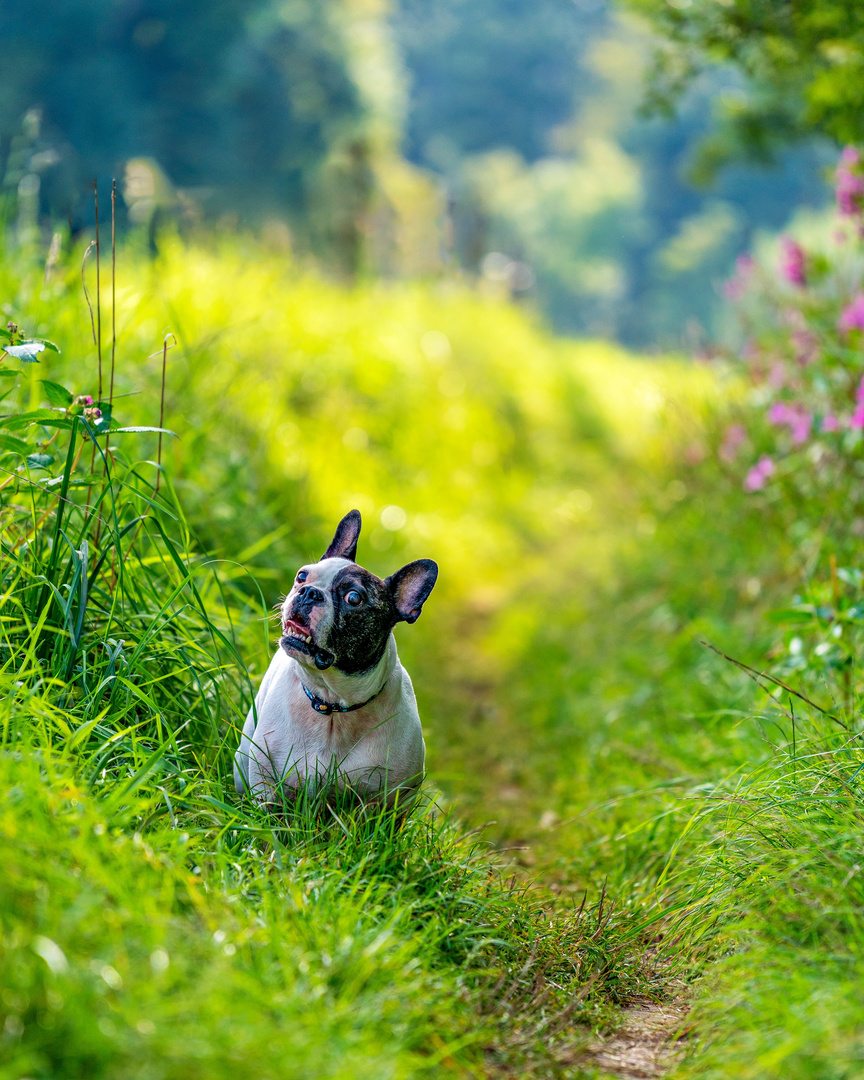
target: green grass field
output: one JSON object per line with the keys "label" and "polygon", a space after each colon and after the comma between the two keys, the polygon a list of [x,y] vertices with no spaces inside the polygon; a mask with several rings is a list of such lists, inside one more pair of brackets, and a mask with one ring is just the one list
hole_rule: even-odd
{"label": "green grass field", "polygon": [[[336,286],[247,239],[190,248],[170,243],[154,263],[125,250],[118,259],[114,420],[121,426],[159,426],[163,335],[171,331],[164,406],[163,470],[153,432],[87,439],[86,417],[36,412],[51,402],[40,379],[98,398],[99,366],[75,258],[45,279],[44,266],[7,251],[0,268],[7,317],[61,347],[30,366],[3,360],[2,584],[0,1078],[85,1077],[253,1077],[590,1076],[590,1039],[616,1029],[623,1007],[682,998],[693,1005],[682,1077],[843,1077],[864,1075],[858,1001],[862,978],[857,650],[861,577],[800,553],[788,508],[742,492],[739,472],[718,462],[716,448],[740,390],[723,372],[682,359],[629,357],[610,345],[553,340],[522,311],[453,283]],[[442,578],[418,626],[399,629],[399,650],[416,684],[428,745],[428,803],[402,822],[387,813],[313,800],[285,818],[271,818],[233,793],[229,766],[243,716],[272,649],[271,607],[299,564],[321,553],[339,516],[355,505],[365,515],[359,560],[381,574],[424,555],[439,561]],[[770,694],[702,642],[786,681],[830,715],[776,687]],[[111,378],[111,300],[103,262],[101,398]],[[844,639],[830,638],[826,603],[843,612]]]}

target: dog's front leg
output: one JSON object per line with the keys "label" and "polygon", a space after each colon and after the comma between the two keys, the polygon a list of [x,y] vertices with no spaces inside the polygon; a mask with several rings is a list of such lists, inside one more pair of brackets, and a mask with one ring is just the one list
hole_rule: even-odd
{"label": "dog's front leg", "polygon": [[254,744],[255,722],[255,708],[251,708],[247,716],[243,729],[238,749],[235,753],[233,771],[235,788],[238,794],[243,794],[250,789],[249,775],[251,755]]}

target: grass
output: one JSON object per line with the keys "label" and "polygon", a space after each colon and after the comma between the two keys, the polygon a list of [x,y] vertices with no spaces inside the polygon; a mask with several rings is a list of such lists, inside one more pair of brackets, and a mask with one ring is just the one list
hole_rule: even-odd
{"label": "grass", "polygon": [[[609,345],[554,341],[521,311],[453,284],[334,286],[243,237],[191,248],[168,244],[155,263],[124,252],[117,284],[119,341],[113,420],[122,427],[159,422],[163,334],[170,328],[180,346],[168,353],[167,382],[162,470],[155,433],[100,436],[96,452],[81,416],[58,428],[4,421],[0,635],[2,746],[0,1077],[232,1075],[241,1067],[252,1076],[566,1076],[591,1071],[583,1051],[593,1032],[613,1029],[621,1008],[690,990],[698,1021],[682,1076],[854,1076],[858,1067],[857,675],[859,582],[853,567],[787,602],[801,559],[786,508],[744,497],[736,470],[717,463],[715,449],[738,390],[716,372],[672,359],[632,359]],[[443,575],[422,620],[399,634],[399,650],[416,683],[429,749],[429,801],[404,819],[318,798],[274,819],[233,794],[229,770],[239,726],[271,650],[268,611],[296,566],[322,550],[335,520],[355,504],[365,514],[360,560],[382,574],[415,557],[435,556]],[[46,405],[44,378],[78,393],[94,393],[97,365],[73,258],[51,273],[7,251],[0,270],[9,316],[63,349],[4,381],[9,415]],[[794,698],[796,729],[773,697],[701,641],[761,668],[771,651],[777,675],[820,704],[834,700],[847,731]],[[22,451],[52,456],[46,467],[21,469]],[[763,618],[782,603],[788,628]]]}
{"label": "grass", "polygon": [[[146,421],[161,357],[140,371],[142,402],[120,398],[133,381],[127,366],[118,368],[118,399],[102,409],[107,435],[73,402],[93,385],[93,360],[76,337],[42,369],[8,369],[2,529],[3,783],[3,1021],[7,1051],[0,1075],[219,1075],[243,1066],[257,1075],[466,1075],[487,1067],[516,1075],[551,1075],[557,1059],[575,1054],[592,1026],[610,1022],[619,1003],[660,992],[670,977],[664,966],[646,964],[640,945],[652,926],[612,907],[603,892],[574,906],[505,875],[498,861],[432,804],[400,820],[390,814],[312,801],[275,820],[230,790],[230,759],[254,685],[253,670],[269,653],[268,599],[241,565],[208,555],[207,532],[227,549],[240,525],[206,494],[245,505],[244,474],[225,463],[251,422],[236,361],[231,397],[212,423],[215,441],[192,440],[170,472],[153,463],[156,434],[118,431],[118,414]],[[557,433],[538,424],[561,390],[581,410],[586,449],[602,434],[587,404],[578,405],[578,379],[549,359],[535,400],[502,380],[498,409],[475,401],[451,431],[470,423],[496,440],[472,457],[476,471],[498,465],[510,514],[521,513],[538,457],[553,458],[575,419],[562,412]],[[263,505],[243,530],[246,560],[303,537],[273,519],[303,507],[303,485],[288,483],[292,460],[268,470],[269,444],[252,444],[245,467],[260,470]],[[211,364],[197,355],[196,377],[173,384],[168,423],[179,404],[205,411],[220,364],[229,372],[220,342]],[[62,332],[74,300],[69,282],[36,288],[26,274],[17,291],[36,311],[34,332],[47,310]],[[462,497],[476,512],[448,548],[456,568],[466,537],[483,535],[499,508],[473,506],[480,473]],[[488,309],[462,294],[452,301],[456,320],[509,318],[529,343],[541,336],[503,307]],[[315,286],[324,309],[350,310],[350,297],[307,280],[298,308],[308,315]],[[453,397],[458,371],[443,371],[441,356],[418,362],[443,398]],[[358,341],[381,315],[363,295],[355,297]],[[402,382],[381,425],[423,396]],[[454,436],[428,468],[453,468],[462,444]],[[512,553],[531,543],[515,523],[500,532]],[[260,367],[248,377],[265,413],[276,393],[262,390]],[[393,540],[379,527],[370,537],[382,560]],[[477,359],[479,381],[494,367],[486,342]],[[492,577],[507,583],[504,553],[497,552]],[[263,577],[266,587],[289,569],[279,560]],[[396,297],[397,313],[431,300]],[[427,544],[448,532],[443,523],[426,529]],[[384,357],[383,386],[393,379],[394,357]],[[508,433],[543,433],[537,447]],[[330,405],[311,399],[309,424]],[[562,462],[556,493],[575,466]]]}

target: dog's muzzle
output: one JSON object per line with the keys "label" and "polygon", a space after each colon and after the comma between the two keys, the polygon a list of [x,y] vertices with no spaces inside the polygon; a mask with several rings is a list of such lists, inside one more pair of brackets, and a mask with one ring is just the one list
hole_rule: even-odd
{"label": "dog's muzzle", "polygon": [[316,644],[311,633],[311,628],[307,625],[290,616],[283,624],[283,635],[280,641],[280,646],[286,651],[291,651],[301,653],[310,657],[320,671],[332,666],[336,659],[334,654]]}

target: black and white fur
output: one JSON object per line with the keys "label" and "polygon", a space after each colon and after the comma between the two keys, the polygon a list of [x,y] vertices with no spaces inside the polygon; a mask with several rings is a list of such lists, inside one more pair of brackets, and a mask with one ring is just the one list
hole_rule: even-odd
{"label": "black and white fur", "polygon": [[[437,579],[438,567],[432,560],[416,560],[383,581],[355,562],[361,523],[360,513],[354,509],[340,522],[333,540],[320,561],[301,567],[281,608],[282,638],[248,715],[235,758],[234,776],[237,792],[250,791],[262,801],[273,801],[280,787],[289,794],[307,781],[337,774],[340,782],[368,796],[417,789],[423,777],[425,748],[414,692],[409,676],[400,663],[392,630],[398,621],[415,622]],[[324,715],[315,710],[303,686],[320,700],[344,706],[367,703],[355,710]]]}

